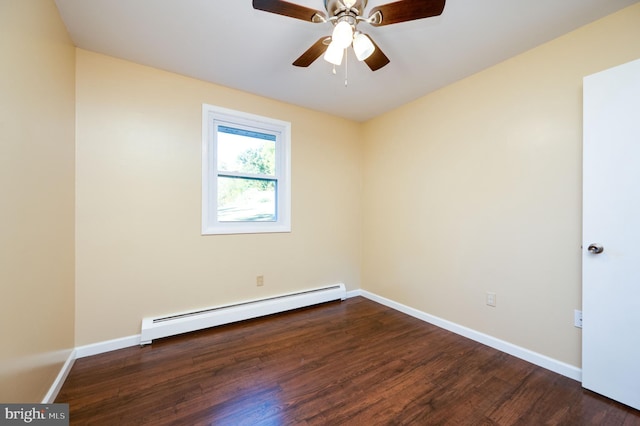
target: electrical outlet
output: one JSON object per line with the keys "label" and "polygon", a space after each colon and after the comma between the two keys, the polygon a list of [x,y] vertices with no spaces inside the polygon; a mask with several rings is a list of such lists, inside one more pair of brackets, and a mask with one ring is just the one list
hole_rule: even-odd
{"label": "electrical outlet", "polygon": [[256,285],[259,286],[263,286],[264,284],[264,276],[262,275],[258,275],[256,279]]}
{"label": "electrical outlet", "polygon": [[578,328],[582,328],[582,312],[583,311],[575,309],[577,310],[574,310],[574,326]]}
{"label": "electrical outlet", "polygon": [[486,295],[486,305],[493,307],[496,307],[496,293],[491,292],[487,292]]}

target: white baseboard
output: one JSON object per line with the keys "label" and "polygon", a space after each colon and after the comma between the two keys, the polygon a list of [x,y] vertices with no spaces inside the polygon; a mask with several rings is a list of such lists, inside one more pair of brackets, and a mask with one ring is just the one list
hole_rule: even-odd
{"label": "white baseboard", "polygon": [[355,290],[347,291],[346,296],[348,298],[356,297],[358,296],[362,296],[362,291],[361,289],[357,289]]}
{"label": "white baseboard", "polygon": [[513,344],[452,322],[426,313],[372,293],[365,290],[358,290],[362,296],[396,310],[444,329],[488,346],[534,364],[577,381],[581,381],[582,377],[582,372],[580,368],[571,365]]}
{"label": "white baseboard", "polygon": [[119,349],[139,345],[140,341],[140,335],[130,336],[78,347],[73,349],[47,393],[41,403],[53,403],[64,383],[76,359],[108,352]]}
{"label": "white baseboard", "polygon": [[[141,334],[129,336],[81,346],[75,348],[75,359],[86,357],[125,348],[136,346],[141,344]],[[353,290],[346,293],[346,297],[349,298],[362,295],[362,291],[358,288],[357,290]]]}
{"label": "white baseboard", "polygon": [[76,348],[76,358],[81,358],[125,348],[140,345],[140,335],[131,335],[133,336],[124,337],[96,343],[82,346]]}
{"label": "white baseboard", "polygon": [[[365,290],[357,289],[346,292],[346,298],[361,296],[416,318],[457,334],[519,358],[577,381],[581,381],[582,375],[581,369],[491,336],[415,309]],[[140,335],[134,335],[77,347],[72,351],[42,403],[50,403],[54,401],[76,359],[108,352],[129,347],[140,345]]]}
{"label": "white baseboard", "polygon": [[70,353],[53,383],[45,396],[42,401],[43,404],[49,404],[54,402],[68,375],[75,361],[76,357],[76,349],[70,351]]}

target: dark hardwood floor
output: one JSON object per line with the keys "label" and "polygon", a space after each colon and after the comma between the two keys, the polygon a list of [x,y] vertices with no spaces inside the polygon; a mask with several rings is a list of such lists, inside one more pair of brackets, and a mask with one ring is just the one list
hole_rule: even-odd
{"label": "dark hardwood floor", "polygon": [[133,347],[77,360],[55,402],[70,403],[71,424],[116,425],[421,425],[640,425],[640,412],[582,389],[579,383],[360,297],[160,340],[147,347]]}

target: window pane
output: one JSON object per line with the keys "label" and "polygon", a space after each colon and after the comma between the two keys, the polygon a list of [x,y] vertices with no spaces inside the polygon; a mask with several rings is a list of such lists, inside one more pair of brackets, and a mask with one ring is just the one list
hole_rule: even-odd
{"label": "window pane", "polygon": [[257,174],[275,176],[275,151],[276,139],[275,135],[256,132],[224,126],[218,126],[217,139],[217,164],[218,170]]}
{"label": "window pane", "polygon": [[276,221],[276,180],[270,180],[238,178],[234,177],[218,177],[218,207],[217,216],[219,222],[239,222],[262,221]]}

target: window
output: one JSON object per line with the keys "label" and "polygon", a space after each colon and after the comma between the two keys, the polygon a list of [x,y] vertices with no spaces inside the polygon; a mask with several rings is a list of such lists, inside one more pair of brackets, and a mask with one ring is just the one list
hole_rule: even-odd
{"label": "window", "polygon": [[202,234],[220,234],[290,232],[290,123],[204,104],[203,108],[202,195]]}

